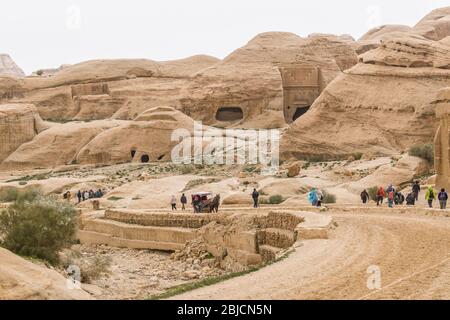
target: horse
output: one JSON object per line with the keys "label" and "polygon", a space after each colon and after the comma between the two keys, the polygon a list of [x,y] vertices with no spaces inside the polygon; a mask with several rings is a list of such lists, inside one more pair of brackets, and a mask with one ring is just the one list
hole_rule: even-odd
{"label": "horse", "polygon": [[209,212],[211,213],[216,212],[214,213],[218,213],[218,211],[220,203],[220,196],[218,193],[212,200],[209,205]]}

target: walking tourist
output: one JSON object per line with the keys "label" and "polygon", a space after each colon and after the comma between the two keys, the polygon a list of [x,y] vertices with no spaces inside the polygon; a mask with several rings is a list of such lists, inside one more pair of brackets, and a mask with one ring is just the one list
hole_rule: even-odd
{"label": "walking tourist", "polygon": [[415,181],[412,187],[412,191],[414,192],[415,197],[415,201],[418,201],[418,198],[420,190],[420,186],[419,181]]}
{"label": "walking tourist", "polygon": [[376,196],[377,202],[377,206],[381,205],[383,202],[383,200],[386,195],[386,193],[384,189],[380,186],[377,191]]}
{"label": "walking tourist", "polygon": [[180,199],[180,201],[182,205],[182,211],[185,211],[185,206],[187,202],[187,199],[184,193],[183,193]]}
{"label": "walking tourist", "polygon": [[392,208],[394,204],[395,198],[395,194],[394,189],[391,185],[388,189],[388,193],[387,196],[388,200],[388,204],[389,208]]}
{"label": "walking tourist", "polygon": [[309,202],[314,206],[318,205],[317,204],[317,192],[316,188],[311,188],[313,189],[309,192],[307,197]]}
{"label": "walking tourist", "polygon": [[425,198],[428,202],[429,209],[430,208],[432,208],[433,201],[436,197],[435,192],[432,187],[433,186],[429,186],[426,192],[425,197]]}
{"label": "walking tourist", "polygon": [[255,187],[252,193],[253,204],[253,208],[258,208],[258,205],[259,193],[256,189]]}
{"label": "walking tourist", "polygon": [[409,206],[414,206],[415,204],[415,194],[416,193],[412,192],[408,194],[406,198],[406,205]]}
{"label": "walking tourist", "polygon": [[396,193],[396,197],[399,205],[403,205],[403,204],[405,200],[405,197],[400,191]]}
{"label": "walking tourist", "polygon": [[361,193],[360,195],[362,203],[365,204],[369,201],[369,195],[367,191],[366,190],[365,188]]}
{"label": "walking tourist", "polygon": [[321,206],[323,199],[324,195],[323,197],[323,193],[319,188],[317,191],[317,200],[316,205],[317,207],[321,207]]}
{"label": "walking tourist", "polygon": [[172,195],[171,199],[171,203],[172,211],[175,210],[177,210],[176,205],[176,199],[175,195]]}
{"label": "walking tourist", "polygon": [[440,206],[440,209],[444,210],[445,208],[446,210],[447,199],[448,201],[448,195],[444,188],[443,187],[438,195],[438,198]]}

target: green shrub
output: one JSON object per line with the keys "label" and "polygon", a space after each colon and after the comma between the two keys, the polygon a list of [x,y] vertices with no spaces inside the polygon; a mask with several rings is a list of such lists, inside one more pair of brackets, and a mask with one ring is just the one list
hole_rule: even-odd
{"label": "green shrub", "polygon": [[29,188],[25,189],[9,188],[5,188],[0,191],[0,202],[26,201],[31,201],[41,195],[41,192],[39,188]]}
{"label": "green shrub", "polygon": [[7,188],[0,190],[0,202],[11,202],[16,200],[19,192],[19,190],[15,188]]}
{"label": "green shrub", "polygon": [[96,280],[106,275],[110,274],[111,258],[107,256],[96,255],[93,257],[85,257],[80,251],[76,250],[68,253],[63,252],[60,256],[61,256],[61,264],[66,270],[69,266],[74,265],[80,269],[81,283],[90,283],[94,280]]}
{"label": "green shrub", "polygon": [[434,154],[433,145],[431,144],[423,144],[421,145],[416,145],[410,148],[409,151],[409,155],[418,157],[426,160],[431,164],[433,164],[434,160]]}
{"label": "green shrub", "polygon": [[283,202],[284,200],[282,196],[280,195],[272,195],[271,197],[270,195],[269,202],[271,204],[279,204]]}
{"label": "green shrub", "polygon": [[189,174],[195,171],[195,167],[192,165],[183,165],[180,169],[181,174],[186,175],[184,174]]}
{"label": "green shrub", "polygon": [[374,201],[378,200],[376,199],[377,189],[378,191],[378,187],[375,186],[373,187],[372,187],[368,189],[367,190],[367,191],[369,195],[370,200]]}
{"label": "green shrub", "polygon": [[332,203],[336,203],[336,197],[335,195],[330,193],[326,191],[323,191],[323,198],[322,203],[327,204]]}
{"label": "green shrub", "polygon": [[112,196],[106,199],[110,201],[116,201],[121,200],[124,198],[122,197]]}
{"label": "green shrub", "polygon": [[69,245],[73,242],[77,226],[77,213],[73,206],[64,201],[59,201],[53,198],[40,196],[35,190],[21,193],[13,204],[0,213],[0,245],[13,252],[19,255],[32,257],[45,260],[53,264],[58,263],[58,254],[61,249]]}

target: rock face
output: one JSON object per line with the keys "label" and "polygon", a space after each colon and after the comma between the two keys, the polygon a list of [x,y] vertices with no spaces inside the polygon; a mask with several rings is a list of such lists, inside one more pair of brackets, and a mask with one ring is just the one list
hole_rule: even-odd
{"label": "rock face", "polygon": [[7,157],[0,166],[1,170],[11,170],[31,168],[44,168],[75,163],[78,152],[95,137],[100,134],[105,130],[120,125],[122,121],[108,120],[101,120],[86,123],[82,122],[69,123],[65,124],[58,124],[36,136],[32,141],[23,144],[14,152]]}
{"label": "rock face", "polygon": [[436,181],[436,186],[439,188],[443,188],[448,189],[450,186],[450,156],[449,152],[450,148],[449,133],[450,101],[450,87],[449,87],[442,90],[437,97],[436,102],[436,117],[439,122],[434,141],[434,156],[435,154],[434,166],[437,174]]}
{"label": "rock face", "polygon": [[315,35],[304,39],[292,33],[275,32],[258,35],[243,47],[235,51],[222,61],[208,56],[196,56],[181,60],[164,62],[158,62],[147,60],[96,60],[65,67],[55,72],[51,76],[31,77],[6,84],[4,80],[0,82],[0,101],[9,102],[30,102],[36,105],[41,116],[47,120],[97,120],[111,118],[126,120],[131,120],[149,108],[164,105],[174,107],[196,120],[225,127],[237,126],[258,128],[286,126],[281,113],[283,92],[281,88],[281,78],[278,68],[285,65],[310,64],[322,70],[323,84],[327,84],[345,69],[355,64],[357,60],[352,41],[347,38],[328,35]]}
{"label": "rock face", "polygon": [[[383,34],[384,39],[380,46],[359,56],[359,63],[339,76],[328,85],[306,114],[294,122],[282,138],[280,149],[283,158],[340,158],[347,157],[356,151],[371,155],[390,155],[407,149],[413,145],[432,141],[435,127],[435,100],[439,90],[450,85],[450,48],[448,44],[450,32],[446,27],[450,15],[449,8],[439,10],[428,16],[410,31],[403,30],[401,35],[396,32]],[[428,32],[423,32],[426,25]],[[435,33],[431,32],[432,27]]]}
{"label": "rock face", "polygon": [[72,290],[67,287],[66,279],[61,275],[55,271],[34,264],[26,260],[15,255],[7,250],[0,248],[0,299],[11,300],[28,300],[32,299],[37,300],[87,300],[91,299],[90,295],[82,290]]}
{"label": "rock face", "polygon": [[2,161],[11,153],[24,143],[29,141],[46,128],[46,126],[40,117],[36,109],[33,105],[25,104],[10,104],[8,105],[0,105],[0,162]]}
{"label": "rock face", "polygon": [[[261,128],[279,128],[287,125],[283,113],[283,96],[282,79],[279,68],[308,64],[320,72],[320,91],[344,70],[358,62],[352,38],[315,34],[305,39],[291,33],[273,32],[258,35],[243,47],[235,51],[222,61],[208,56],[196,56],[176,61],[158,62],[143,59],[125,60],[97,60],[64,67],[47,74],[20,79],[12,78],[0,78],[0,104],[34,104],[40,116],[45,120],[70,123],[56,125],[29,143],[20,145],[34,136],[16,142],[13,148],[4,149],[2,169],[47,167],[73,163],[113,163],[131,161],[167,160],[174,144],[170,140],[171,130],[183,127],[190,130],[193,120],[220,127]],[[70,122],[74,120],[94,121],[88,124]],[[307,103],[311,104],[320,92],[316,92]],[[170,110],[164,110],[159,106],[167,106]],[[302,85],[299,94],[306,90]],[[19,146],[18,150],[11,154]]]}
{"label": "rock face", "polygon": [[99,120],[88,122],[72,122],[56,125],[36,136],[32,141],[22,144],[16,144],[17,149],[6,158],[0,166],[0,170],[9,170],[39,168],[49,168],[61,165],[76,164],[111,164],[129,162],[145,162],[171,159],[171,150],[180,142],[171,140],[173,130],[180,128],[186,129],[191,134],[194,128],[194,121],[181,112],[169,107],[157,107],[146,111],[137,117],[135,121],[117,120]]}
{"label": "rock face", "polygon": [[7,77],[20,78],[25,77],[25,74],[17,65],[8,54],[0,54],[0,77]]}

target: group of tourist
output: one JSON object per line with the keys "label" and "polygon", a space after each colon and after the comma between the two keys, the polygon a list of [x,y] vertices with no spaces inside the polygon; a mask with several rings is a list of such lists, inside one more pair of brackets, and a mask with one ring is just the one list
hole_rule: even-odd
{"label": "group of tourist", "polygon": [[[195,213],[199,213],[203,212],[207,208],[211,212],[217,212],[220,204],[220,195],[217,194],[214,198],[208,199],[208,195],[193,194],[191,203]],[[182,212],[186,210],[187,198],[185,194],[183,193],[180,198],[181,208]],[[172,195],[170,201],[172,211],[177,211],[177,199],[175,195]]]}
{"label": "group of tourist", "polygon": [[[86,191],[77,190],[76,195],[78,202],[79,204],[80,202],[95,198],[99,198],[103,197],[104,193],[103,190],[99,189],[96,191],[92,190]],[[63,194],[63,198],[68,201],[70,202],[72,198],[72,195],[70,191],[68,191]]]}
{"label": "group of tourist", "polygon": [[[383,200],[387,198],[388,207],[392,208],[395,205],[402,205],[406,200],[406,205],[410,206],[414,206],[419,199],[419,195],[421,188],[419,182],[415,181],[411,188],[411,192],[405,197],[402,193],[394,188],[392,184],[387,187],[388,188],[378,187],[375,195],[375,199],[377,206],[381,206],[383,204]],[[425,200],[427,201],[429,208],[433,208],[433,202],[436,198],[439,201],[440,209],[446,209],[447,199],[448,201],[448,195],[445,189],[443,187],[438,194],[434,190],[432,186],[429,186],[425,194]],[[362,203],[364,204],[369,202],[370,196],[367,190],[363,190],[360,195]]]}
{"label": "group of tourist", "polygon": [[[181,210],[184,211],[185,211],[187,202],[187,198],[184,193],[181,196],[180,200],[181,206],[182,204]],[[177,200],[175,195],[172,195],[170,202],[172,210],[172,211],[177,210]],[[194,203],[193,204],[194,206]]]}
{"label": "group of tourist", "polygon": [[308,193],[307,198],[310,203],[314,206],[317,207],[321,207],[323,200],[324,196],[322,191],[316,188],[312,188],[312,190]]}

